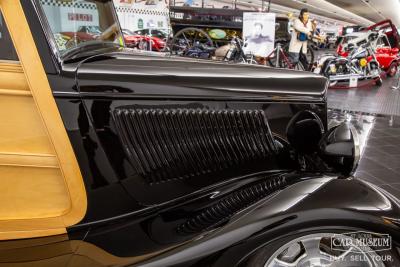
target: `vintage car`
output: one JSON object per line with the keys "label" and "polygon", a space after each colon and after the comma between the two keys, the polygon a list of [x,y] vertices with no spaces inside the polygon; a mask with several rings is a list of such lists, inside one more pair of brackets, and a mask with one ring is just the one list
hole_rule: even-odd
{"label": "vintage car", "polygon": [[[326,95],[327,79],[311,73],[246,65],[221,63],[160,55],[156,53],[132,50],[121,46],[122,37],[112,0],[89,0],[74,2],[27,0],[0,0],[0,9],[6,23],[1,23],[0,60],[0,265],[9,267],[44,266],[338,266],[384,266],[384,259],[390,259],[388,266],[399,266],[398,248],[400,220],[399,201],[383,190],[352,176],[359,158],[357,131],[346,123],[328,129]],[[70,48],[57,44],[58,25],[66,13],[96,11],[102,30],[98,41],[81,42]],[[349,234],[360,232],[374,238],[386,238],[385,247],[375,248],[375,243],[359,243],[357,237]],[[361,261],[352,263],[351,257],[357,257]]]}
{"label": "vintage car", "polygon": [[400,55],[399,53],[400,43],[399,35],[395,26],[389,21],[383,21],[379,23],[371,26],[364,30],[347,34],[342,39],[337,48],[337,52],[339,56],[346,57],[349,55],[350,51],[353,47],[358,47],[363,44],[370,42],[375,51],[375,55],[382,69],[385,70],[388,76],[393,77],[397,72],[398,67],[400,63]]}
{"label": "vintage car", "polygon": [[163,51],[166,47],[167,35],[164,31],[147,29],[135,31],[133,32],[124,28],[122,31],[124,36],[125,46],[132,48],[139,48],[140,50],[155,51],[159,52]]}
{"label": "vintage car", "polygon": [[63,36],[67,41],[73,40],[75,43],[79,43],[85,41],[89,41],[98,39],[102,31],[99,26],[81,26],[75,31],[70,31],[60,32],[59,34]]}

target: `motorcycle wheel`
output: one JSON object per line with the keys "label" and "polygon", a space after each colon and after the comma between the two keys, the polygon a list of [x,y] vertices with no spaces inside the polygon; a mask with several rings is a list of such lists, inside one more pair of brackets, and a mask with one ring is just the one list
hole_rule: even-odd
{"label": "motorcycle wheel", "polygon": [[382,86],[383,82],[381,77],[380,77],[375,80],[375,84],[379,87]]}
{"label": "motorcycle wheel", "polygon": [[[311,46],[309,45],[307,48],[307,54],[305,55],[302,53],[300,53],[299,59],[299,63],[302,64],[302,68],[307,71],[311,70],[311,68],[314,62],[314,52]],[[288,43],[283,46],[283,50],[285,51],[286,55],[289,55],[289,44],[291,43]]]}
{"label": "motorcycle wheel", "polygon": [[389,68],[388,67],[387,76],[390,77],[394,77],[396,74],[398,70],[398,64],[396,62],[392,62]]}
{"label": "motorcycle wheel", "polygon": [[380,77],[381,71],[381,70],[378,63],[376,62],[370,62],[370,68],[371,74],[376,74],[375,79],[375,83],[378,87],[382,86],[383,82],[381,76]]}
{"label": "motorcycle wheel", "polygon": [[185,55],[186,51],[192,48],[198,44],[201,44],[210,47],[215,47],[214,43],[209,35],[204,31],[200,29],[196,28],[188,27],[190,28],[185,28],[177,32],[174,36],[172,40],[170,46],[171,44],[170,50],[172,54],[181,55]]}

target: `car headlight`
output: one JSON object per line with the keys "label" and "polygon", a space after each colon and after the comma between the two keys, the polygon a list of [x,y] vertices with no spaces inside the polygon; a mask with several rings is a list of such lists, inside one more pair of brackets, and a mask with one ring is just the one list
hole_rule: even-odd
{"label": "car headlight", "polygon": [[326,163],[333,168],[343,174],[348,175],[352,175],[355,171],[360,159],[360,146],[359,137],[357,132],[354,126],[348,123],[343,123],[339,125],[330,129],[324,136],[321,140],[319,145],[320,147],[320,152],[321,156]]}

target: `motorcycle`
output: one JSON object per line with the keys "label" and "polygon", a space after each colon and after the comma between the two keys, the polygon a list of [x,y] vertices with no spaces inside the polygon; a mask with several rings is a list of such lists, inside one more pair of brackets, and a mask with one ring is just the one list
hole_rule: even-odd
{"label": "motorcycle", "polygon": [[377,86],[382,86],[381,69],[374,52],[369,41],[365,43],[357,47],[353,45],[348,46],[349,53],[348,57],[337,56],[332,54],[325,54],[321,56],[314,67],[313,72],[319,74],[323,75],[328,78],[330,87],[336,86],[339,83],[345,83],[350,82],[351,79],[364,80],[374,80]]}
{"label": "motorcycle", "polygon": [[243,39],[242,41],[239,37],[233,36],[229,44],[222,46],[218,48],[217,49],[215,53],[215,60],[219,60],[229,62],[241,63],[252,64],[258,64],[253,54],[246,54],[243,49],[244,44],[243,43]]}
{"label": "motorcycle", "polygon": [[214,56],[216,48],[213,42],[207,33],[199,29],[193,28],[188,28],[180,31],[172,38],[168,45],[169,49],[168,49],[172,54],[181,56],[186,57],[198,58],[203,59],[209,59]]}
{"label": "motorcycle", "polygon": [[182,56],[196,58],[205,59],[209,59],[214,55],[216,48],[214,47],[208,46],[204,44],[200,43],[196,43],[191,47],[186,49],[182,55]]}

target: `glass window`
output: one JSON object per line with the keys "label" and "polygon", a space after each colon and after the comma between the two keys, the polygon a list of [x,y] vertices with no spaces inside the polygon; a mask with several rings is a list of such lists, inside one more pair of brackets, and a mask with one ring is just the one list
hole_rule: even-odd
{"label": "glass window", "polygon": [[159,30],[151,30],[151,32],[150,32],[152,36],[162,39],[166,39],[167,37],[167,33],[165,31]]}
{"label": "glass window", "polygon": [[379,47],[390,47],[390,45],[388,41],[386,36],[382,36],[378,38],[376,46]]}
{"label": "glass window", "polygon": [[100,44],[112,44],[123,45],[122,35],[118,23],[113,5],[111,0],[72,0],[68,1],[62,0],[39,0],[49,24],[57,46],[61,56],[70,51],[75,50],[75,48],[82,48],[83,50],[91,45]]}
{"label": "glass window", "polygon": [[0,10],[0,60],[11,60],[18,61],[18,58],[15,50],[9,33],[4,20]]}

